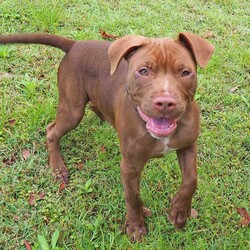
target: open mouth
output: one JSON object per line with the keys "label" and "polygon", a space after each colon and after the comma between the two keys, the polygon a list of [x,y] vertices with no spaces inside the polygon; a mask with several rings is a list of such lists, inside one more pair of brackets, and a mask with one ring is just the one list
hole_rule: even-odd
{"label": "open mouth", "polygon": [[150,133],[157,137],[166,137],[168,136],[176,129],[177,125],[175,119],[167,118],[151,118],[144,114],[139,106],[137,106],[137,108],[138,112],[141,117],[146,123],[146,127]]}

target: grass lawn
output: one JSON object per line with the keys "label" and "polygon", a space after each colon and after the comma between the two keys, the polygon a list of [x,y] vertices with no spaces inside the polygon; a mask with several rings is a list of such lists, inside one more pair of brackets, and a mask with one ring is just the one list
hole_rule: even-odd
{"label": "grass lawn", "polygon": [[[152,216],[146,220],[148,233],[143,242],[139,244],[131,244],[127,236],[120,233],[125,211],[125,205],[119,167],[120,155],[116,133],[109,124],[101,123],[91,111],[87,110],[84,120],[77,129],[66,136],[62,141],[62,151],[70,173],[70,184],[65,187],[54,181],[47,160],[48,156],[45,143],[45,126],[54,119],[58,96],[56,82],[57,67],[64,53],[58,49],[37,45],[12,45],[0,47],[0,249],[25,249],[25,239],[35,249],[160,249],[250,249],[250,228],[241,224],[243,217],[237,213],[238,208],[245,208],[250,214],[250,118],[250,70],[250,39],[249,20],[250,6],[248,1],[219,0],[157,1],[124,1],[68,0],[54,1],[2,0],[0,10],[0,34],[47,32],[62,35],[80,40],[101,39],[99,29],[120,36],[131,34],[138,34],[151,37],[177,37],[179,32],[189,31],[207,38],[217,49],[207,68],[199,71],[199,85],[196,97],[202,116],[202,129],[199,141],[198,189],[194,197],[193,206],[198,211],[198,217],[190,220],[183,231],[176,231],[167,219],[171,199],[179,187],[181,179],[179,167],[174,152],[164,158],[150,161],[144,169],[141,187],[143,202],[152,210]],[[56,246],[47,248],[45,241]]]}

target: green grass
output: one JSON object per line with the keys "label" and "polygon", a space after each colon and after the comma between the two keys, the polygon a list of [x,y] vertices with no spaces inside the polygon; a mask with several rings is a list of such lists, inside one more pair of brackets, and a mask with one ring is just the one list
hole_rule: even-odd
{"label": "green grass", "polygon": [[[58,96],[56,82],[56,72],[63,53],[57,49],[36,45],[12,45],[0,46],[0,249],[25,249],[24,239],[39,249],[41,237],[51,244],[53,233],[58,229],[60,233],[56,246],[62,249],[224,249],[249,249],[250,229],[240,225],[241,217],[237,213],[237,207],[246,208],[250,214],[249,198],[250,191],[249,186],[250,119],[250,99],[249,74],[250,56],[249,45],[250,41],[249,18],[250,8],[247,1],[218,0],[208,1],[191,0],[187,1],[94,1],[85,1],[71,0],[54,1],[2,0],[0,11],[0,34],[32,32],[48,32],[62,35],[77,39],[100,39],[99,29],[121,36],[129,34],[138,34],[154,37],[176,37],[179,31],[190,31],[202,36],[212,31],[213,36],[207,39],[217,47],[214,56],[206,69],[199,71],[199,86],[196,98],[202,112],[202,130],[199,140],[199,182],[192,206],[199,212],[198,218],[190,220],[183,231],[175,231],[167,219],[171,198],[178,189],[181,179],[179,168],[174,153],[164,158],[151,161],[144,169],[142,180],[142,196],[145,204],[154,213],[147,221],[148,234],[141,244],[131,244],[126,236],[121,233],[121,226],[123,219],[125,206],[119,168],[120,155],[116,133],[108,124],[100,122],[91,111],[87,110],[84,120],[77,129],[66,136],[62,141],[62,151],[70,172],[71,183],[64,189],[59,192],[59,184],[54,181],[47,163],[47,154],[45,144],[45,126],[54,119]],[[28,201],[32,192],[38,195],[34,205],[30,206]],[[30,157],[25,161],[22,156],[23,149],[29,149]],[[46,193],[44,199],[37,198],[40,192]],[[229,92],[235,85],[239,88],[233,93]]]}

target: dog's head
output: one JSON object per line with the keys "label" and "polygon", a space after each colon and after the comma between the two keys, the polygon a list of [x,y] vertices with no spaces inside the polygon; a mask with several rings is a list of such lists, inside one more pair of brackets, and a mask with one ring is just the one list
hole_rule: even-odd
{"label": "dog's head", "polygon": [[174,132],[178,123],[185,111],[188,104],[193,100],[197,85],[197,64],[202,68],[206,66],[214,50],[213,46],[203,39],[193,34],[185,32],[180,34],[176,40],[165,38],[148,38],[141,36],[132,35],[121,38],[112,43],[109,49],[109,56],[111,64],[111,75],[114,74],[122,58],[127,59],[129,66],[127,81],[127,90],[130,97],[137,109],[142,119],[146,122],[148,131],[154,136],[158,138],[167,136]]}

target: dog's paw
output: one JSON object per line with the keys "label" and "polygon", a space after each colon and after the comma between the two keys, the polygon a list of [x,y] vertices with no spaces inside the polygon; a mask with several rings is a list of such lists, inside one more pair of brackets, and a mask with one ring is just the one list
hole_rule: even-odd
{"label": "dog's paw", "polygon": [[58,181],[62,183],[64,183],[68,184],[69,182],[69,174],[68,170],[62,160],[61,162],[56,164],[56,167],[52,167],[53,173],[57,180]]}
{"label": "dog's paw", "polygon": [[124,225],[122,226],[123,232],[127,234],[129,236],[132,243],[139,242],[141,242],[143,238],[144,234],[145,236],[147,232],[144,221],[144,218],[149,217],[153,214],[151,212],[148,208],[144,207],[143,206],[141,216],[136,217],[132,218],[128,216],[128,214],[126,215],[126,219]]}
{"label": "dog's paw", "polygon": [[59,182],[67,184],[69,183],[69,177],[68,172],[62,171],[57,171],[56,176],[56,178]]}
{"label": "dog's paw", "polygon": [[170,222],[173,224],[176,229],[182,229],[185,225],[188,218],[190,218],[191,212],[191,199],[185,198],[183,198],[177,194],[174,198],[172,202],[172,208],[169,217],[168,217]]}
{"label": "dog's paw", "polygon": [[169,221],[173,224],[175,228],[179,230],[180,229],[185,228],[183,227],[187,224],[186,223],[188,217],[189,219],[188,212],[187,210],[179,211],[175,211],[173,208],[172,210],[168,218],[169,218]]}
{"label": "dog's paw", "polygon": [[132,243],[139,242],[141,242],[143,238],[144,234],[145,236],[147,232],[144,223],[136,224],[138,223],[125,223],[123,227],[123,231],[129,236]]}

